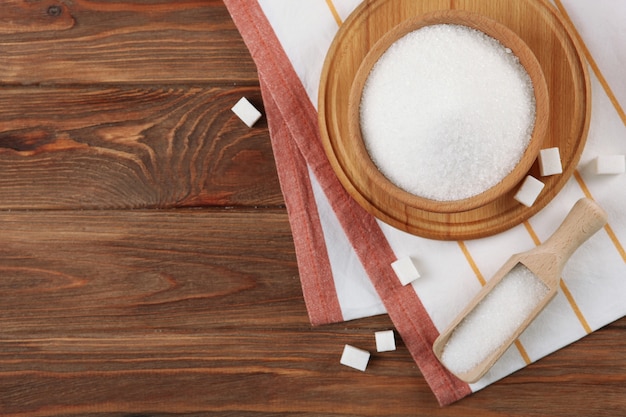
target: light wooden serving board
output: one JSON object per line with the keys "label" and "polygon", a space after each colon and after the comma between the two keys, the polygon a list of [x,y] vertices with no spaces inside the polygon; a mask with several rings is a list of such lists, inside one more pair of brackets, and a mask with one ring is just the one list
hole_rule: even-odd
{"label": "light wooden serving board", "polygon": [[[591,109],[591,93],[587,67],[571,29],[556,9],[542,0],[503,1],[499,0],[369,0],[365,0],[341,27],[328,53],[322,73],[319,96],[319,116],[321,136],[328,158],[340,181],[354,199],[368,211],[380,219],[402,230],[424,237],[443,240],[473,239],[492,235],[518,225],[547,205],[564,186],[575,170],[586,141]],[[350,158],[354,155],[348,140],[348,105],[351,85],[361,63],[378,39],[398,24],[414,16],[432,11],[460,9],[481,14],[506,25],[525,41],[532,50],[540,63],[547,81],[550,100],[550,117],[547,136],[543,148],[558,147],[562,158],[563,174],[549,177],[540,177],[536,162],[528,173],[545,182],[545,187],[533,206],[529,208],[512,199],[517,188],[486,206],[458,213],[437,213],[404,206],[392,199],[372,195],[367,187],[357,186],[352,180]]]}

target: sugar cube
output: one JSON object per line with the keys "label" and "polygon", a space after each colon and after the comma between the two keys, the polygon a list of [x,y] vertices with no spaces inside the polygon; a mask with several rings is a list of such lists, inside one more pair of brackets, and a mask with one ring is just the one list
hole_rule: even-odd
{"label": "sugar cube", "polygon": [[243,96],[231,109],[248,127],[252,127],[260,118],[262,114]]}
{"label": "sugar cube", "polygon": [[514,197],[515,200],[528,207],[532,206],[542,190],[544,188],[545,184],[533,177],[529,175],[525,179],[521,186],[517,192]]}
{"label": "sugar cube", "polygon": [[341,364],[364,372],[366,368],[369,361],[370,355],[368,351],[357,348],[347,344],[344,347],[344,348],[340,362]]}
{"label": "sugar cube", "polygon": [[600,175],[620,174],[626,172],[626,159],[625,155],[604,155],[598,156],[595,160],[595,173]]}
{"label": "sugar cube", "polygon": [[562,173],[562,166],[559,149],[558,147],[549,148],[540,150],[539,157],[539,162],[540,172],[541,176],[548,176]]}
{"label": "sugar cube", "polygon": [[406,285],[414,281],[420,277],[419,271],[417,269],[413,260],[409,257],[405,257],[394,261],[391,265],[395,273],[399,279],[402,285]]}
{"label": "sugar cube", "polygon": [[392,351],[396,350],[394,330],[388,330],[386,331],[381,331],[375,332],[375,338],[376,342],[377,352],[381,352]]}

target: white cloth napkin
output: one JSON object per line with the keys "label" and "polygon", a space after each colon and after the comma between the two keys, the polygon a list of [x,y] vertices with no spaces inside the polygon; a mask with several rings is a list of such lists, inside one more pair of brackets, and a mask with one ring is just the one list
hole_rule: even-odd
{"label": "white cloth napkin", "polygon": [[[317,95],[324,58],[339,26],[359,4],[360,0],[224,0],[257,65],[277,165],[294,235],[304,295],[311,320],[315,325],[388,313],[441,404],[448,404],[476,391],[626,315],[626,175],[598,176],[592,172],[592,162],[599,155],[626,154],[626,78],[622,75],[626,60],[626,2],[611,0],[559,0],[552,3],[574,26],[584,45],[591,69],[592,113],[587,143],[575,175],[549,205],[525,223],[492,237],[461,242],[430,240],[405,233],[375,219],[361,210],[339,185],[321,149],[316,115]],[[433,340],[466,304],[510,255],[530,249],[550,236],[577,200],[585,196],[592,198],[609,213],[609,224],[575,252],[563,271],[561,287],[556,297],[497,363],[488,374],[475,384],[464,384],[448,374],[429,351]],[[410,256],[417,261],[422,277],[406,288],[400,285],[389,266],[394,259]]]}

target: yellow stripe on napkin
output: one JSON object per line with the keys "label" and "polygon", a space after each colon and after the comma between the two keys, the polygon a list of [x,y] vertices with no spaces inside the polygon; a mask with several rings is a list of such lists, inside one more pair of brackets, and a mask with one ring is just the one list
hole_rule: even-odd
{"label": "yellow stripe on napkin", "polygon": [[326,0],[326,3],[332,14],[338,26],[341,26],[343,22],[332,0]]}

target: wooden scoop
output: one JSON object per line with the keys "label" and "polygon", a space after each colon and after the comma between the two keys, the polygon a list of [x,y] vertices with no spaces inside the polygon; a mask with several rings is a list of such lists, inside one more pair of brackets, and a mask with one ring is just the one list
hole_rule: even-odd
{"label": "wooden scoop", "polygon": [[455,373],[458,378],[469,383],[476,382],[485,374],[542,310],[556,294],[564,265],[576,249],[591,236],[606,224],[608,218],[606,212],[592,200],[583,197],[575,204],[566,218],[553,235],[544,243],[529,251],[513,255],[495,274],[461,313],[455,319],[446,330],[434,341],[433,350],[437,358],[445,365],[442,360],[442,356],[447,343],[455,330],[464,319],[493,289],[516,265],[522,264],[547,286],[548,292],[512,335],[494,351],[487,355],[486,358],[467,371]]}

